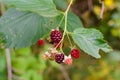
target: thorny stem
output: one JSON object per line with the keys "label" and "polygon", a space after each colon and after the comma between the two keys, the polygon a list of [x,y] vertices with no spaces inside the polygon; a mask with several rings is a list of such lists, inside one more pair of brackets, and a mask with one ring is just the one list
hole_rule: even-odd
{"label": "thorny stem", "polygon": [[[12,80],[12,70],[11,63],[10,52],[9,48],[7,48],[5,49],[6,57],[7,66],[8,76],[8,80]],[[1,5],[0,3],[1,7],[1,11],[2,15],[3,15],[5,11],[5,7],[2,1],[3,0],[0,1]]]}
{"label": "thorny stem", "polygon": [[[64,32],[63,32],[63,35],[61,41],[59,42],[55,48],[56,49],[60,45],[60,51],[62,51],[63,52],[63,50],[62,50],[63,40],[64,40],[64,38],[67,31],[67,15],[68,15],[68,12],[73,2],[73,0],[70,1],[70,4],[68,6],[64,14],[64,17],[65,17],[65,26],[64,26]],[[60,44],[61,44],[61,45]]]}

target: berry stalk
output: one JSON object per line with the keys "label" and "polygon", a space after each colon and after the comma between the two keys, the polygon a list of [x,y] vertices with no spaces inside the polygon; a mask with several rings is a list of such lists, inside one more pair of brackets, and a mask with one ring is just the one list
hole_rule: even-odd
{"label": "berry stalk", "polygon": [[61,50],[63,53],[62,47],[64,38],[67,31],[67,20],[68,12],[73,2],[73,0],[71,0],[70,3],[67,8],[64,14],[65,19],[65,23],[63,35],[61,40],[55,48],[57,48],[57,46],[61,44],[60,48],[60,52]]}

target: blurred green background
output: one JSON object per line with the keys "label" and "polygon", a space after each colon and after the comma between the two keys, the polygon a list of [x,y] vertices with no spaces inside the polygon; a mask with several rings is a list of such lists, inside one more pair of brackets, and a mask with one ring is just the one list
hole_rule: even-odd
{"label": "blurred green background", "polygon": [[[41,47],[39,48],[34,45],[35,46],[25,48],[23,49],[15,50],[11,50],[12,54],[11,55],[12,62],[13,80],[120,80],[120,0],[105,0],[105,9],[103,18],[101,21],[99,18],[101,7],[101,5],[98,0],[79,0],[75,0],[74,4],[72,5],[72,9],[74,13],[79,16],[83,23],[85,27],[90,28],[88,27],[92,27],[98,29],[103,33],[105,38],[111,46],[113,49],[113,51],[107,54],[104,54],[101,50],[100,53],[102,56],[102,58],[100,59],[96,59],[82,52],[81,53],[81,58],[78,60],[74,60],[73,64],[71,66],[65,65],[64,64],[60,65],[56,64],[54,61],[44,60],[41,58],[41,54],[44,52],[43,49],[46,50],[50,45],[46,44],[44,47]],[[0,49],[0,80],[7,80],[7,75],[6,60],[5,53],[3,49]],[[67,49],[63,49],[66,51],[67,53]]]}

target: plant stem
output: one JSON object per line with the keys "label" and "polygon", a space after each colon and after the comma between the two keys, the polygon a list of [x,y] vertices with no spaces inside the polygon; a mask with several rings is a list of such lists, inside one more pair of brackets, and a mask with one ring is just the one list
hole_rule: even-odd
{"label": "plant stem", "polygon": [[65,19],[65,23],[63,35],[61,40],[55,48],[57,48],[61,43],[60,49],[63,53],[62,47],[64,38],[67,31],[67,18],[68,12],[73,2],[73,0],[71,0],[70,3],[67,8],[64,14]]}
{"label": "plant stem", "polygon": [[5,50],[6,54],[7,65],[8,75],[8,80],[12,80],[12,73],[11,60],[10,55],[10,51],[7,47]]}
{"label": "plant stem", "polygon": [[100,18],[101,20],[103,18],[104,8],[104,1],[101,1],[102,6],[101,7]]}
{"label": "plant stem", "polygon": [[[12,80],[12,69],[11,64],[10,51],[7,47],[5,50],[6,56],[7,67],[8,75],[8,80]],[[5,11],[5,7],[3,2],[1,1],[3,0],[0,1],[1,5],[0,3],[1,7],[1,11],[2,15],[3,15]]]}

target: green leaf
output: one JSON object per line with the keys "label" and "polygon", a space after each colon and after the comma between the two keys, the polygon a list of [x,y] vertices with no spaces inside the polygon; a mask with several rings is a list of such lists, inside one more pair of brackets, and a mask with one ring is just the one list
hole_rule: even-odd
{"label": "green leaf", "polygon": [[[81,21],[78,16],[77,17],[74,13],[70,12],[68,13],[67,26],[67,30],[71,32],[75,30],[77,28],[82,28],[83,26]],[[61,20],[64,15],[62,13],[60,16],[56,17],[55,22],[54,20],[54,25],[52,26],[58,26],[58,24],[59,24]],[[60,25],[60,26],[64,31],[64,19]]]}
{"label": "green leaf", "polygon": [[52,0],[3,0],[5,4],[9,5],[13,5],[14,6],[18,9],[24,11],[31,11],[39,14],[46,17],[53,17],[59,15],[59,12],[60,11],[56,10],[56,8]]}
{"label": "green leaf", "polygon": [[67,6],[67,0],[53,0],[53,1],[57,7],[57,8],[62,10],[66,10]]}
{"label": "green leaf", "polygon": [[50,32],[51,28],[54,28],[52,27],[51,26],[51,18],[46,18],[41,16],[34,13],[25,12],[21,12],[14,9],[10,9],[1,17],[0,22],[0,31],[3,35],[4,34],[5,41],[6,43],[5,42],[6,47],[13,48],[21,48],[26,47],[33,44],[40,38],[41,38]]}
{"label": "green leaf", "polygon": [[101,34],[102,33],[97,30],[93,29],[77,28],[79,29],[74,30],[74,35],[73,33],[72,37],[74,41],[83,51],[96,58],[100,58],[99,51],[100,49],[104,51],[104,52],[108,52],[111,51],[111,47],[106,43],[107,42],[103,40],[103,35]]}

